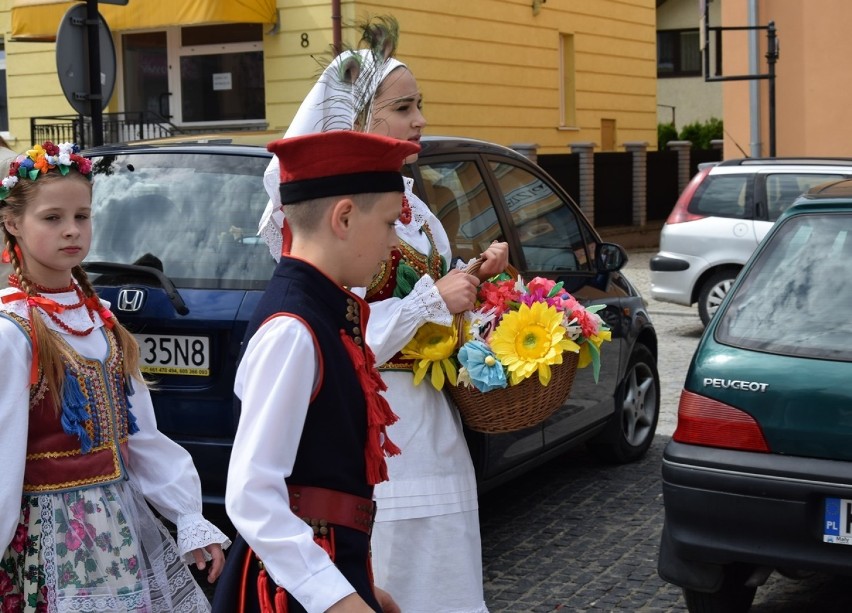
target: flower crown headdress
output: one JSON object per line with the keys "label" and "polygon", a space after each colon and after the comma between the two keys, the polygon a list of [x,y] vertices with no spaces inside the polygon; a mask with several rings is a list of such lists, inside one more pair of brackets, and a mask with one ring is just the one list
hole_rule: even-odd
{"label": "flower crown headdress", "polygon": [[51,170],[58,169],[63,176],[67,175],[72,166],[87,178],[91,180],[92,166],[91,160],[79,155],[80,150],[79,146],[73,143],[63,143],[56,145],[50,141],[46,141],[41,145],[37,145],[23,154],[18,155],[10,164],[8,176],[4,177],[0,189],[0,200],[5,199],[21,178],[34,181]]}

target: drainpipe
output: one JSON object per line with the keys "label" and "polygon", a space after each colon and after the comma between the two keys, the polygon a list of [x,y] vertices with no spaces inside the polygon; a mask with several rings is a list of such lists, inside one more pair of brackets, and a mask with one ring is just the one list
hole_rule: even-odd
{"label": "drainpipe", "polygon": [[333,43],[334,55],[336,56],[340,54],[342,50],[342,31],[341,0],[332,0],[332,17]]}
{"label": "drainpipe", "polygon": [[[750,131],[750,157],[762,157],[762,148],[760,127],[761,121],[760,80],[750,79],[749,85]],[[754,27],[758,25],[758,0],[748,0],[748,24],[751,28],[748,33],[749,74],[755,75],[760,73],[760,66],[759,31]]]}

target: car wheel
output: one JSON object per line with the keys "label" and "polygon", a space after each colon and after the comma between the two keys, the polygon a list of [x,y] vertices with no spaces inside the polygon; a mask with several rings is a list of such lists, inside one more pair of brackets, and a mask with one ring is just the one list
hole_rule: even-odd
{"label": "car wheel", "polygon": [[687,588],[683,589],[685,602],[690,613],[745,613],[750,609],[756,594],[756,587],[745,586],[743,572],[733,572],[729,569],[725,573],[720,590],[712,593],[702,592]]}
{"label": "car wheel", "polygon": [[703,324],[706,326],[710,321],[730,289],[736,277],[737,272],[732,270],[722,270],[711,275],[702,286],[700,291],[698,303],[699,315]]}
{"label": "car wheel", "polygon": [[615,397],[616,410],[605,429],[590,442],[593,449],[605,460],[618,463],[634,462],[644,456],[653,441],[659,415],[660,399],[660,391],[659,378],[654,359],[650,351],[643,345],[636,345],[629,361],[625,376],[618,388]]}

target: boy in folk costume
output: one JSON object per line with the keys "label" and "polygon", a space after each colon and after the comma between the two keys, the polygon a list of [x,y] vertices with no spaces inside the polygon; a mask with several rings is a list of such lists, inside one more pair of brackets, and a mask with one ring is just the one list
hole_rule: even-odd
{"label": "boy in folk costume", "polygon": [[[478,282],[502,271],[508,262],[508,244],[495,242],[486,248],[478,277],[448,268],[451,257],[451,242],[440,221],[412,190],[413,180],[406,178],[405,206],[408,212],[395,223],[399,246],[369,285],[353,290],[364,294],[373,314],[367,336],[368,345],[376,355],[390,406],[399,419],[388,431],[403,453],[388,460],[389,480],[376,487],[377,514],[372,540],[374,567],[378,584],[387,588],[406,613],[485,613],[476,479],[458,411],[450,405],[447,395],[427,382],[414,385],[412,362],[398,353],[427,324],[452,325],[453,315],[473,308]],[[422,97],[412,72],[392,55],[398,33],[394,18],[379,18],[364,27],[364,41],[370,48],[344,52],[332,61],[302,103],[284,138],[320,131],[355,129],[418,143],[427,122],[421,111]],[[286,212],[281,210],[268,180],[278,175],[273,158],[264,177],[271,199],[260,225],[260,232],[275,258],[287,249]]]}
{"label": "boy in folk costume", "polygon": [[280,194],[293,234],[289,255],[282,257],[247,329],[245,349],[235,380],[235,392],[243,404],[229,469],[225,508],[240,534],[213,603],[216,611],[399,611],[391,597],[373,586],[368,547],[374,511],[373,486],[387,478],[385,456],[399,452],[385,435],[385,428],[396,419],[380,392],[384,387],[374,365],[374,357],[363,341],[370,309],[362,299],[344,288],[366,285],[396,245],[394,223],[401,213],[403,180],[399,171],[405,158],[420,149],[416,144],[346,130],[277,141],[268,145],[280,161]]}

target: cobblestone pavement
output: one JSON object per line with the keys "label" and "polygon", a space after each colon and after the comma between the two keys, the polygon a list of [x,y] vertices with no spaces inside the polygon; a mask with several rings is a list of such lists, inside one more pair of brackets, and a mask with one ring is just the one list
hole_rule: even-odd
{"label": "cobblestone pavement", "polygon": [[[653,251],[632,251],[625,273],[645,297],[659,336],[659,367],[662,387],[660,424],[654,444],[641,462],[620,466],[605,465],[581,448],[559,458],[532,473],[483,496],[480,504],[486,601],[492,613],[564,611],[653,612],[686,612],[680,589],[661,580],[656,571],[659,538],[663,520],[660,468],[662,451],[674,430],[679,394],[690,359],[703,329],[696,309],[651,300],[647,265]],[[793,581],[773,574],[766,586],[759,588],[752,613],[852,612],[847,580],[815,576],[803,581]]]}

